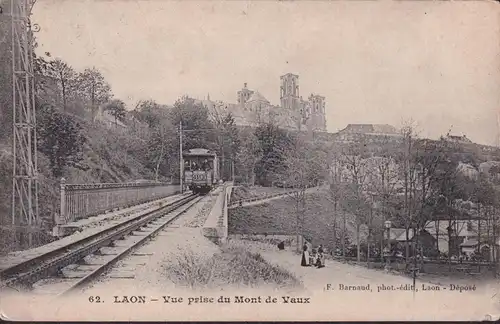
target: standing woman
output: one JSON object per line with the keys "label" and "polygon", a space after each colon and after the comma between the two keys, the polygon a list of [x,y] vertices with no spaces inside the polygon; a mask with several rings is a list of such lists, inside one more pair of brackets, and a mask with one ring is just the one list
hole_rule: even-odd
{"label": "standing woman", "polygon": [[325,266],[324,259],[325,258],[324,254],[324,250],[322,246],[323,245],[319,245],[318,250],[318,255],[316,264],[317,268],[321,268]]}
{"label": "standing woman", "polygon": [[304,243],[303,248],[302,258],[301,262],[301,266],[310,266],[309,257],[309,255],[307,243]]}

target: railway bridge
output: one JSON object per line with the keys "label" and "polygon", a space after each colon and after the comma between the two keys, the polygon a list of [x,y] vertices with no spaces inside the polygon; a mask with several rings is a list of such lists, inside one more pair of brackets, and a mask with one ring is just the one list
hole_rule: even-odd
{"label": "railway bridge", "polygon": [[[0,290],[12,288],[18,290],[32,289],[33,285],[48,278],[63,276],[66,280],[66,285],[56,293],[65,294],[80,289],[87,285],[113,266],[118,261],[129,255],[141,245],[171,226],[184,214],[192,213],[191,227],[199,227],[202,235],[216,243],[224,242],[228,234],[227,208],[230,202],[233,183],[227,182],[219,185],[206,195],[194,194],[190,191],[182,191],[180,185],[168,183],[115,183],[69,184],[62,178],[60,185],[60,207],[58,212],[53,215],[53,236],[57,239],[49,244],[26,250],[14,252],[0,258]],[[81,268],[75,272],[76,267]]]}

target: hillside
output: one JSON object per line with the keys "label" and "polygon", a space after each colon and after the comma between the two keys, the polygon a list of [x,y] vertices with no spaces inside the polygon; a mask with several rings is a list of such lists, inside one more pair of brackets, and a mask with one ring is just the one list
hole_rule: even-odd
{"label": "hillside", "polygon": [[[264,234],[271,235],[275,234],[288,235],[295,235],[296,216],[294,208],[295,204],[294,199],[287,197],[282,199],[278,199],[261,205],[237,208],[229,210],[228,220],[229,234]],[[334,216],[337,220],[337,226],[342,226],[341,215],[334,215],[332,203],[328,200],[324,193],[315,193],[307,195],[304,230],[303,235],[315,245],[322,244],[329,249],[334,245],[333,222]],[[347,216],[347,236],[352,243],[355,239],[355,230],[351,216]],[[337,242],[339,243],[341,233],[340,228],[337,231]]]}
{"label": "hillside", "polygon": [[[52,58],[50,53],[37,53],[34,60],[35,102],[37,124],[39,187],[39,208],[43,232],[41,242],[51,239],[49,233],[52,227],[53,214],[59,209],[59,189],[60,179],[64,177],[67,183],[122,182],[155,178],[154,165],[147,154],[152,131],[146,126],[145,134],[138,135],[132,127],[118,129],[112,125],[102,123],[95,117],[95,106],[113,112],[115,117],[126,122],[131,117],[123,103],[115,99],[110,86],[98,70],[91,68],[76,72],[68,63]],[[0,117],[0,185],[0,249],[7,251],[13,248],[11,244],[14,240],[8,227],[13,222],[11,217],[13,160],[12,149],[12,68],[10,1],[0,0],[0,4],[4,14],[0,14]],[[163,180],[162,175],[160,171],[158,180]]]}
{"label": "hillside", "polygon": [[[135,140],[125,133],[121,133],[102,125],[92,125],[87,122],[80,120],[83,135],[86,142],[83,149],[81,161],[74,166],[65,167],[62,175],[68,183],[120,182],[132,181],[140,179],[152,179],[154,175],[152,170],[148,169],[139,154],[134,154]],[[49,160],[43,153],[38,152],[38,161],[40,176],[39,187],[40,185],[39,196],[40,210],[43,221],[42,225],[46,232],[51,231],[53,214],[59,209],[59,178],[55,178],[51,171]],[[3,224],[9,224],[11,211],[12,165],[12,155],[9,140],[0,139],[0,217]],[[0,246],[8,248],[6,244],[0,242]],[[6,238],[7,235],[0,235]]]}

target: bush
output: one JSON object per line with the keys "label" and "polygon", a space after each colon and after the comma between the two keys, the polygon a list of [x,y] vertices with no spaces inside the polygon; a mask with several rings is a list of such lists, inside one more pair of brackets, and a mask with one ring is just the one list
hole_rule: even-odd
{"label": "bush", "polygon": [[183,252],[176,260],[177,261],[164,267],[168,276],[177,284],[190,287],[191,289],[225,287],[228,285],[254,287],[259,287],[263,285],[271,285],[281,287],[296,287],[300,286],[300,282],[288,271],[278,266],[269,264],[259,253],[252,253],[243,247],[228,243],[222,246],[220,252],[210,257],[205,257],[197,255],[190,251]]}
{"label": "bush", "polygon": [[76,166],[83,158],[82,154],[84,145],[86,138],[83,136],[80,124],[74,118],[69,115],[61,113],[54,107],[49,105],[44,105],[38,108],[37,125],[38,149],[47,156],[50,162],[50,167],[55,178],[61,177],[63,173],[63,169],[68,166]]}

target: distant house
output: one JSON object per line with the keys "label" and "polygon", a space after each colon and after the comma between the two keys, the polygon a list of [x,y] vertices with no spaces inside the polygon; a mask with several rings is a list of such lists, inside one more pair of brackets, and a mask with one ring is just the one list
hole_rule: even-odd
{"label": "distant house", "polygon": [[[449,253],[449,242],[448,233],[449,221],[445,220],[441,220],[439,221],[431,221],[426,224],[425,229],[428,232],[435,238],[437,238],[437,247],[440,252],[445,253]],[[462,243],[468,238],[476,234],[466,230],[469,228],[470,229],[467,225],[469,221],[463,220],[452,221],[451,231],[452,235],[452,240],[458,241],[451,247],[455,246],[458,250],[458,245]],[[452,253],[457,254],[458,251],[452,251]]]}
{"label": "distant house", "polygon": [[447,138],[450,141],[452,141],[456,143],[467,144],[469,144],[474,143],[471,140],[466,137],[466,135],[456,136],[458,135],[448,135]]}
{"label": "distant house", "polygon": [[[455,220],[451,222],[451,228],[448,220],[432,221],[427,224],[425,228],[432,236],[438,239],[438,248],[440,252],[448,253],[450,245],[449,242],[448,231],[451,230],[451,247],[452,249],[451,254],[457,255],[460,253],[470,254],[477,251],[479,242],[478,239],[480,233],[481,240],[480,247],[480,251],[484,247],[489,247],[495,242],[487,242],[487,238],[493,238],[493,232],[491,227],[488,234],[486,230],[487,224],[485,220],[480,221],[473,219],[471,220]],[[497,246],[500,242],[496,242]]]}
{"label": "distant house", "polygon": [[419,233],[418,237],[414,235],[413,229],[409,229],[408,234],[408,241],[406,238],[406,229],[402,228],[391,228],[390,232],[390,236],[392,244],[396,244],[399,248],[403,248],[407,242],[412,246],[417,239],[424,248],[424,251],[436,250],[435,246],[436,246],[435,238],[428,232],[424,230]]}
{"label": "distant house", "polygon": [[382,140],[397,140],[402,138],[402,134],[394,127],[390,125],[386,124],[348,124],[345,128],[336,133],[336,140],[342,142],[355,142],[365,138],[368,142],[372,142]]}

